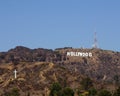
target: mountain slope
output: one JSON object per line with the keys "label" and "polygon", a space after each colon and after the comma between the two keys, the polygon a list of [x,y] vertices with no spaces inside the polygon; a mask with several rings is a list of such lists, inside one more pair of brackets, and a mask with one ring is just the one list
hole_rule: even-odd
{"label": "mountain slope", "polygon": [[[80,81],[81,83],[82,78],[89,77],[94,81],[95,88],[96,87],[102,88],[100,86],[107,88],[109,85],[113,84],[112,87],[113,89],[114,81],[114,77],[116,76],[120,76],[120,52],[116,52],[112,51],[97,49],[77,49],[69,47],[56,49],[57,50],[44,49],[40,48],[36,49],[30,49],[25,47],[19,46],[15,47],[17,48],[12,49],[7,52],[1,52],[0,55],[0,84],[1,94],[15,87],[19,89],[22,96],[25,96],[26,92],[27,91],[36,96],[43,96],[43,94],[48,93],[49,93],[50,85],[55,82],[60,82],[63,87],[68,86],[72,88],[73,89],[80,88],[81,86]],[[92,57],[68,56],[67,57],[67,52],[91,52],[93,56]],[[14,76],[14,73],[13,73],[16,68],[17,72],[17,77],[15,80]]]}

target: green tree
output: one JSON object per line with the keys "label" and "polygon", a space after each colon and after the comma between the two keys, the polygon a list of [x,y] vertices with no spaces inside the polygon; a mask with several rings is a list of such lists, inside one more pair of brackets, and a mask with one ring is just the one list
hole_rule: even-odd
{"label": "green tree", "polygon": [[83,79],[82,78],[81,84],[83,89],[86,90],[87,90],[93,86],[93,84],[92,80],[88,77]]}
{"label": "green tree", "polygon": [[67,87],[68,88],[64,88],[60,93],[60,96],[74,96],[74,92],[71,88]]}
{"label": "green tree", "polygon": [[89,96],[95,96],[97,94],[97,90],[95,88],[91,88],[87,91],[89,92]]}
{"label": "green tree", "polygon": [[98,94],[98,96],[112,96],[112,94],[107,90],[101,90]]}
{"label": "green tree", "polygon": [[58,96],[58,95],[62,88],[60,84],[57,82],[56,82],[52,84],[50,91],[50,96]]}

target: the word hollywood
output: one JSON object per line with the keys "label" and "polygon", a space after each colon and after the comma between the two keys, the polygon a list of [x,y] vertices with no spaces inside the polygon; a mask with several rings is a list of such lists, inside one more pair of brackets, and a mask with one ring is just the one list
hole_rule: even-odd
{"label": "the word hollywood", "polygon": [[91,52],[67,52],[67,56],[74,56],[87,57],[92,57],[93,56]]}

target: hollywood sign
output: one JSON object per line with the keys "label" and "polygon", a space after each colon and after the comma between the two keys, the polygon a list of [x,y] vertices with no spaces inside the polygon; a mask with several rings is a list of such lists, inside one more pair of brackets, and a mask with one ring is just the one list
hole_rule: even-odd
{"label": "hollywood sign", "polygon": [[90,52],[67,52],[67,56],[74,56],[87,57],[92,57],[92,53]]}

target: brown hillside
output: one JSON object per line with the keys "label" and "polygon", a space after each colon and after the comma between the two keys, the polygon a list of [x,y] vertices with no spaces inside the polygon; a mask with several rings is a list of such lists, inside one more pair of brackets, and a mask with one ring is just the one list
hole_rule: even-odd
{"label": "brown hillside", "polygon": [[[109,88],[107,87],[114,89],[114,79],[115,75],[120,77],[120,52],[116,52],[112,51],[97,49],[77,49],[69,47],[56,49],[56,50],[37,48],[39,49],[30,49],[25,47],[19,46],[13,49],[12,49],[7,52],[1,52],[0,55],[0,94],[12,89],[12,88],[16,87],[20,90],[21,96],[25,96],[26,92],[27,91],[36,96],[44,96],[45,93],[49,93],[49,89],[51,84],[54,82],[60,82],[63,87],[68,86],[74,89],[79,88],[81,87],[80,83],[82,79],[83,78],[87,76],[91,78],[94,82],[95,87],[102,88],[102,87]],[[67,52],[91,52],[93,56],[91,57],[86,57],[66,56]],[[15,80],[14,76],[14,73],[13,73],[16,68],[17,72],[17,77]],[[108,86],[112,84],[112,88]]]}

